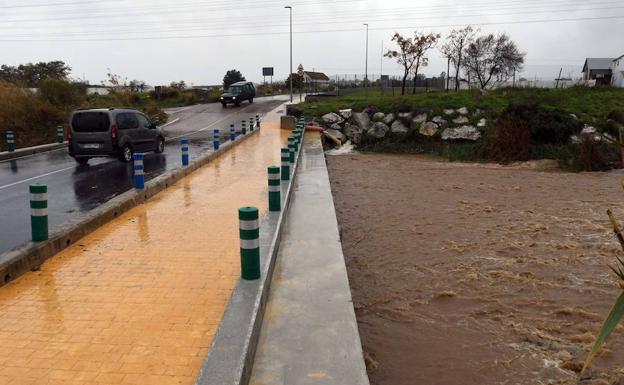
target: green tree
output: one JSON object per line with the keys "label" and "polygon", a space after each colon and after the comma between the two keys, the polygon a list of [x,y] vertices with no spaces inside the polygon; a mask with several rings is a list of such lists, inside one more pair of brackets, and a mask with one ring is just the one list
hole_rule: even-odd
{"label": "green tree", "polygon": [[245,77],[241,74],[241,72],[235,69],[234,69],[227,71],[223,79],[223,85],[224,89],[228,89],[230,85],[240,81],[246,81]]}
{"label": "green tree", "polygon": [[416,48],[413,39],[405,37],[396,32],[391,40],[396,42],[400,50],[388,50],[383,56],[395,59],[403,67],[402,90],[402,95],[404,95],[406,86],[407,79],[417,59],[416,54]]}
{"label": "green tree", "polygon": [[21,83],[26,86],[31,87],[38,87],[43,81],[48,79],[63,80],[67,80],[71,68],[62,61],[52,61],[48,62],[30,63],[18,65],[17,67],[4,65],[0,66],[0,80],[15,83]]}
{"label": "green tree", "polygon": [[297,90],[301,90],[303,86],[303,77],[298,75],[299,74],[295,73],[289,76],[286,80],[285,85],[288,90],[290,87],[290,79],[292,75],[292,79],[293,89],[295,93]]}

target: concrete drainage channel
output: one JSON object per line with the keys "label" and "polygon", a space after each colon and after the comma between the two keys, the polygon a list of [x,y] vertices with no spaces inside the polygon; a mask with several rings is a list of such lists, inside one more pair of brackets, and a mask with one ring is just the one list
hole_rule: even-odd
{"label": "concrete drainage channel", "polygon": [[260,278],[253,280],[240,279],[234,289],[229,302],[211,344],[207,357],[196,381],[196,385],[245,385],[249,383],[256,349],[262,324],[277,254],[284,222],[287,215],[293,189],[295,184],[301,151],[303,146],[303,121],[294,131],[299,133],[298,141],[289,139],[289,148],[294,155],[292,170],[284,168],[286,152],[282,148],[282,172],[280,190],[280,211],[268,211],[260,226]]}
{"label": "concrete drainage channel", "polygon": [[0,287],[29,271],[38,269],[42,263],[73,243],[124,212],[142,203],[179,180],[236,146],[249,137],[258,133],[260,129],[256,129],[238,137],[235,141],[229,141],[220,146],[218,150],[200,156],[185,167],[167,172],[146,183],[144,189],[127,191],[88,213],[84,218],[56,229],[46,241],[38,242],[28,242],[22,246],[0,255]]}

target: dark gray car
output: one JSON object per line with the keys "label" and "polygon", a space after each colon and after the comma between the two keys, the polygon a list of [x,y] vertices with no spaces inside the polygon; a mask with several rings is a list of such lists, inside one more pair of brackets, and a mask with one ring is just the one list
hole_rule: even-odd
{"label": "dark gray car", "polygon": [[74,111],[71,115],[70,119],[68,141],[69,154],[82,164],[86,164],[91,157],[115,156],[124,162],[132,161],[134,152],[150,152],[163,153],[165,142],[163,132],[142,113],[132,109],[116,108],[108,109],[87,109]]}

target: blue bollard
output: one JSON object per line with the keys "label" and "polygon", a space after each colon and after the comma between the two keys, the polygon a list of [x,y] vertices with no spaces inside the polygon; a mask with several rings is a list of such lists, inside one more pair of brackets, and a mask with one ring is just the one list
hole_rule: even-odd
{"label": "blue bollard", "polygon": [[220,138],[219,129],[214,129],[213,134],[213,146],[215,151],[219,149],[220,142]]}
{"label": "blue bollard", "polygon": [[144,153],[133,153],[134,165],[134,180],[135,188],[140,190],[144,189],[144,166],[143,162],[144,158]]}
{"label": "blue bollard", "polygon": [[235,141],[236,137],[235,127],[234,124],[230,124],[230,141]]}
{"label": "blue bollard", "polygon": [[182,159],[182,165],[184,166],[188,166],[189,164],[189,145],[188,147],[189,142],[188,139],[184,138],[179,142],[181,143]]}

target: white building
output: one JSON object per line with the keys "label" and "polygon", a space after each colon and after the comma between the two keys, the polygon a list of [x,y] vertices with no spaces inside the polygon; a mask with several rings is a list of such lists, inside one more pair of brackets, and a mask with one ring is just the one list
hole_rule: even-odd
{"label": "white building", "polygon": [[612,63],[612,74],[611,85],[615,87],[620,87],[624,88],[624,54],[619,57],[614,59]]}

